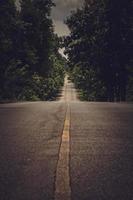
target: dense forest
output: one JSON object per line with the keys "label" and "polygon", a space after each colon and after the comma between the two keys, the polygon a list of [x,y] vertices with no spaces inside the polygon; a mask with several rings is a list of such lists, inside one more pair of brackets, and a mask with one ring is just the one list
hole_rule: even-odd
{"label": "dense forest", "polygon": [[62,39],[55,34],[53,24],[51,17],[51,10],[54,5],[53,0],[21,0],[19,10],[15,4],[15,0],[1,0],[0,3],[0,101],[11,100],[15,101],[22,100],[51,100],[55,98],[60,88],[63,84],[64,78],[64,68],[66,60],[59,54],[59,47],[65,47],[65,51],[68,56],[68,70],[72,79],[79,90],[81,99],[92,101],[120,101],[133,100],[133,60],[132,56],[133,48],[133,4],[132,0],[84,0],[84,5],[79,9],[72,12],[65,22],[70,30],[70,35]]}
{"label": "dense forest", "polygon": [[118,101],[133,100],[133,56],[133,0],[85,0],[82,8],[75,11],[67,18],[65,22],[70,30],[70,35],[65,38],[64,42],[67,54],[69,59],[68,63],[69,67],[68,69],[72,79],[75,82],[76,86],[79,90],[81,98],[85,100],[96,101]]}
{"label": "dense forest", "polygon": [[20,0],[20,9],[16,8],[15,0],[1,0],[0,3],[0,101],[11,100],[15,101],[20,100],[47,100],[52,99],[56,96],[58,91],[63,84],[64,78],[64,65],[65,61],[59,53],[58,51],[60,47],[60,38],[55,34],[52,21],[50,17],[51,13],[51,10],[54,5],[52,0]]}

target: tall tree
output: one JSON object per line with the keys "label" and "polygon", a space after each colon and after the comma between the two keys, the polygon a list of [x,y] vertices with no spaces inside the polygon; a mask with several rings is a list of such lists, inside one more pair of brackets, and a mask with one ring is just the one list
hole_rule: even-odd
{"label": "tall tree", "polygon": [[119,1],[109,0],[108,0],[106,4],[106,17],[108,24],[108,30],[105,38],[107,42],[106,52],[108,52],[107,62],[109,63],[109,70],[112,74],[113,78],[112,76],[113,81],[112,88],[109,86],[111,85],[108,81],[110,76],[107,72],[106,76],[108,80],[107,79],[108,90],[112,90],[112,99],[113,101],[115,97],[117,101],[125,101],[126,97],[126,91],[128,76],[128,72],[127,67],[129,64],[131,59],[132,45],[131,47],[132,24],[131,26],[132,20],[132,13],[133,5],[131,0],[124,1],[124,0]]}
{"label": "tall tree", "polygon": [[76,83],[83,91],[87,98],[91,100],[105,100],[112,101],[116,100],[120,101],[124,101],[126,96],[127,78],[128,74],[127,67],[131,59],[131,42],[132,28],[131,24],[132,12],[132,0],[125,1],[103,0],[104,1],[98,0],[85,0],[83,8],[79,9],[70,16],[66,21],[71,33],[65,40],[66,52],[69,57],[70,66],[74,69],[73,71],[77,76]]}
{"label": "tall tree", "polygon": [[7,71],[10,66],[14,56],[13,52],[14,46],[14,33],[16,29],[16,15],[17,13],[14,0],[1,0],[0,3],[0,98],[4,97],[2,96],[6,97],[6,93],[9,88],[6,87],[7,75]]}
{"label": "tall tree", "polygon": [[62,84],[64,75],[63,65],[64,61],[58,52],[59,46],[59,38],[54,34],[53,25],[50,15],[53,4],[52,0],[20,0],[20,8],[17,12],[15,4],[15,0],[8,0],[6,1],[2,0],[0,3],[0,65],[0,99],[19,100],[37,100],[39,99],[44,100],[49,99],[55,97],[57,93],[59,88]]}
{"label": "tall tree", "polygon": [[51,7],[53,6],[52,0],[22,0],[21,3],[21,8],[22,6],[21,13],[21,18],[25,24],[25,28],[24,33],[26,42],[29,48],[37,55],[37,59],[38,61],[36,64],[35,71],[41,74],[42,74],[46,75],[49,69],[49,59],[51,44],[53,29],[52,21],[49,16],[50,16]]}

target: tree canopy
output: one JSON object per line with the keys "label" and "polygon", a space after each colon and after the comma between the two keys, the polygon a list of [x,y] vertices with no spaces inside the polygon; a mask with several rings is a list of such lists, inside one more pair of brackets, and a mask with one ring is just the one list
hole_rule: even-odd
{"label": "tree canopy", "polygon": [[132,41],[133,29],[133,16],[132,12],[133,6],[133,2],[130,0],[127,1],[123,0],[116,1],[114,0],[84,0],[84,6],[80,9],[78,9],[74,12],[66,19],[66,23],[70,30],[70,36],[66,37],[65,40],[66,53],[69,58],[69,64],[71,73],[74,78],[75,83],[81,91],[83,98],[89,100],[112,101],[125,101],[127,96],[129,81],[131,85],[132,75],[131,71],[132,61],[132,57],[133,45]]}
{"label": "tree canopy", "polygon": [[59,89],[63,85],[64,69],[64,65],[65,61],[59,53],[58,51],[60,47],[60,40],[57,35],[55,35],[53,27],[53,23],[50,17],[52,8],[54,4],[52,0],[21,0],[20,3],[21,9],[18,11],[16,8],[14,0],[2,0],[0,3],[0,70],[0,100],[39,100],[44,100],[51,99],[55,97]]}

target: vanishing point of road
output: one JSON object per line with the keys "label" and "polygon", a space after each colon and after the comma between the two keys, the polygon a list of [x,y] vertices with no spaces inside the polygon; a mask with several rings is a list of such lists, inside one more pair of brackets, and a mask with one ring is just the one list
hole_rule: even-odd
{"label": "vanishing point of road", "polygon": [[133,104],[125,103],[110,103],[88,102],[80,102],[77,97],[76,91],[73,84],[66,77],[64,86],[62,90],[61,96],[58,101],[44,102],[30,102],[3,104],[0,105],[0,200],[133,200]]}

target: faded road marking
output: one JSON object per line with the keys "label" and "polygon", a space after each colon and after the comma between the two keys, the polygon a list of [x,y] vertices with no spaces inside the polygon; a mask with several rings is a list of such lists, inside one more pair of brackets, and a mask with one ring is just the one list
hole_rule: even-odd
{"label": "faded road marking", "polygon": [[59,154],[59,158],[57,166],[56,174],[55,189],[55,200],[71,200],[71,193],[70,180],[69,167],[69,163],[70,145],[70,109],[68,104],[67,109],[66,116],[64,126],[62,137],[62,140]]}

